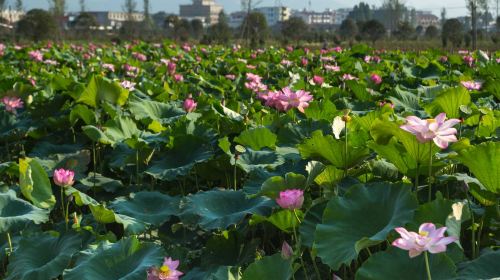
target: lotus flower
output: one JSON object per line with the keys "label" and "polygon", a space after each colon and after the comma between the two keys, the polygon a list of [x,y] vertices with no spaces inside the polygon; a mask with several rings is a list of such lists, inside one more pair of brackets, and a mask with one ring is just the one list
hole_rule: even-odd
{"label": "lotus flower", "polygon": [[112,64],[106,64],[106,63],[102,65],[102,68],[107,70],[111,72],[115,72],[115,66]]}
{"label": "lotus flower", "polygon": [[461,83],[466,89],[471,90],[480,90],[482,86],[482,83],[473,81],[462,81]]}
{"label": "lotus flower", "polygon": [[461,122],[459,121],[461,120],[455,119],[446,120],[446,113],[441,113],[434,119],[430,119],[424,120],[419,118],[415,116],[411,116],[406,118],[407,124],[400,126],[400,128],[413,134],[416,136],[419,142],[424,143],[428,142],[432,139],[436,145],[442,149],[447,149],[449,142],[456,142],[458,141],[455,135],[458,131],[452,127]]}
{"label": "lotus flower", "polygon": [[15,114],[17,112],[16,109],[21,108],[23,108],[24,104],[22,100],[18,97],[10,97],[6,96],[1,99],[2,102],[5,106],[6,111],[10,112]]}
{"label": "lotus flower", "polygon": [[188,113],[195,111],[196,107],[197,107],[197,103],[192,99],[192,95],[189,95],[187,99],[186,98],[183,104],[183,106],[184,110]]}
{"label": "lotus flower", "polygon": [[279,206],[285,209],[296,210],[294,209],[299,209],[301,208],[304,201],[304,199],[303,194],[304,194],[303,190],[297,189],[288,189],[290,190],[280,191],[279,196],[276,200]]}
{"label": "lotus flower", "polygon": [[135,90],[135,85],[137,84],[132,82],[125,80],[120,83],[122,87],[129,90],[130,91]]}
{"label": "lotus flower", "polygon": [[334,135],[336,139],[340,139],[340,135],[341,133],[345,128],[346,123],[345,122],[341,116],[337,116],[336,118],[335,116],[332,126],[332,130]]}
{"label": "lotus flower", "polygon": [[30,51],[29,54],[30,58],[35,61],[39,61],[39,62],[43,61],[43,55],[40,51],[36,50],[34,51]]}
{"label": "lotus flower", "polygon": [[312,80],[312,82],[316,85],[317,85],[321,86],[324,82],[324,78],[320,76],[316,75],[315,75]]}
{"label": "lotus flower", "polygon": [[419,232],[408,232],[405,228],[399,227],[395,229],[402,237],[397,239],[391,244],[394,246],[404,250],[408,250],[410,258],[413,258],[421,254],[422,252],[427,251],[433,254],[444,252],[446,251],[446,246],[451,243],[455,242],[459,238],[455,237],[443,237],[447,227],[442,227],[437,230],[435,225],[431,223],[424,223],[419,228]]}
{"label": "lotus flower", "polygon": [[382,78],[377,74],[372,74],[370,78],[372,82],[376,85],[378,85],[382,83]]}
{"label": "lotus flower", "polygon": [[177,82],[183,82],[184,80],[184,78],[182,74],[174,74],[174,80]]}
{"label": "lotus flower", "polygon": [[149,268],[147,272],[147,280],[178,280],[183,274],[182,272],[177,270],[177,269],[179,265],[179,260],[175,260],[175,261],[170,258],[165,258],[163,264],[160,268],[154,267],[154,266]]}
{"label": "lotus flower", "polygon": [[302,66],[304,66],[304,67],[308,65],[308,63],[309,63],[307,58],[302,58],[301,61]]}
{"label": "lotus flower", "polygon": [[328,71],[338,72],[340,71],[340,67],[336,65],[325,65],[324,68]]}
{"label": "lotus flower", "polygon": [[168,61],[167,66],[168,73],[171,75],[174,75],[175,74],[177,65],[174,62]]}
{"label": "lotus flower", "polygon": [[226,77],[224,78],[226,78],[230,80],[235,80],[236,78],[237,77],[233,74],[228,74],[224,76]]}
{"label": "lotus flower", "polygon": [[55,184],[61,187],[65,187],[70,186],[74,184],[74,175],[75,175],[74,171],[61,168],[62,169],[57,169],[54,171],[53,178]]}
{"label": "lotus flower", "polygon": [[282,245],[281,254],[282,258],[285,259],[290,259],[293,255],[293,250],[291,246],[285,241],[284,241]]}
{"label": "lotus flower", "polygon": [[282,93],[284,94],[280,95],[281,106],[282,104],[284,111],[287,111],[293,108],[297,108],[300,112],[304,113],[304,109],[308,107],[309,106],[309,102],[313,99],[313,97],[310,93],[303,90],[300,90],[296,92],[292,91],[289,87],[287,87],[282,90]]}
{"label": "lotus flower", "polygon": [[342,80],[358,80],[358,78],[353,76],[350,74],[345,74],[342,76]]}
{"label": "lotus flower", "polygon": [[469,55],[467,55],[463,57],[464,62],[470,67],[472,67],[474,63],[475,59],[471,56]]}

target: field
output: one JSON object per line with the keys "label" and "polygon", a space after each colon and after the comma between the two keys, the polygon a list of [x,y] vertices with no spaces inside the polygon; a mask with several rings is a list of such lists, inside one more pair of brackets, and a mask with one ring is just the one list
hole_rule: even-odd
{"label": "field", "polygon": [[500,276],[500,141],[500,53],[461,51],[455,54],[436,51],[410,52],[375,50],[364,45],[320,50],[269,47],[265,49],[144,43],[83,45],[48,43],[32,46],[0,45],[0,213],[1,279],[164,279],[272,280],[301,279],[491,279]]}

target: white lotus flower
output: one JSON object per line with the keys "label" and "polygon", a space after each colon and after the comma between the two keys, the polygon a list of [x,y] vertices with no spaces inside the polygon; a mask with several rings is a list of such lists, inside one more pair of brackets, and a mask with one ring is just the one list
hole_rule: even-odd
{"label": "white lotus flower", "polygon": [[340,135],[341,133],[344,129],[346,124],[343,120],[341,116],[337,116],[334,120],[332,126],[332,130],[334,135],[336,139],[340,139]]}

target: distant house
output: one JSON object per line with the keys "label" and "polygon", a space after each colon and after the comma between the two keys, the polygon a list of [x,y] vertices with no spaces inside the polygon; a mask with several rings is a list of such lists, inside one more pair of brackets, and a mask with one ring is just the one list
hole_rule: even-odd
{"label": "distant house", "polygon": [[254,11],[258,12],[263,14],[266,19],[267,23],[269,26],[273,26],[279,23],[287,20],[290,19],[291,15],[291,9],[287,7],[279,6],[274,6],[272,7],[263,7],[255,8]]}
{"label": "distant house", "polygon": [[180,5],[180,17],[187,19],[199,19],[204,18],[203,22],[207,25],[213,25],[218,23],[220,13],[224,8],[213,0],[193,0],[193,4],[184,5]]}
{"label": "distant house", "polygon": [[322,12],[310,11],[303,9],[305,10],[299,11],[294,11],[293,14],[294,17],[298,17],[303,19],[306,24],[311,25],[316,25],[320,26],[329,25],[333,25],[337,22],[336,19],[336,13],[334,10],[328,9]]}
{"label": "distant house", "polygon": [[[129,21],[142,22],[145,18],[143,13],[135,13],[129,14],[125,12],[119,12],[97,11],[90,11],[85,13],[87,13],[95,17],[98,26],[95,27],[95,29],[100,30],[113,30],[120,29],[125,21]],[[71,22],[75,20],[78,15],[78,13],[74,14],[70,14],[68,17],[68,21]]]}
{"label": "distant house", "polygon": [[440,24],[440,19],[436,16],[431,13],[432,12],[417,11],[416,16],[416,26],[422,26],[426,30],[429,26],[433,26],[438,27]]}
{"label": "distant house", "polygon": [[25,13],[24,11],[20,11],[12,10],[8,9],[10,10],[4,10],[0,11],[0,17],[3,18],[4,22],[2,22],[2,26],[10,28],[16,23],[23,17],[24,17]]}

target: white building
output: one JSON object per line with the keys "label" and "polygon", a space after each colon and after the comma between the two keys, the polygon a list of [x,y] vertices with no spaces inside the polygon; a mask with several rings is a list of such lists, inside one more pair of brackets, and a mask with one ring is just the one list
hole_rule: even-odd
{"label": "white building", "polygon": [[180,5],[180,17],[189,19],[196,18],[200,18],[202,17],[206,19],[204,22],[209,25],[217,24],[219,19],[219,15],[223,8],[223,7],[215,2],[215,0],[193,0],[193,4],[184,5]]}
{"label": "white building", "polygon": [[246,12],[241,12],[234,12],[229,15],[228,24],[231,28],[238,28],[242,25],[247,14]]}
{"label": "white building", "polygon": [[6,20],[9,24],[12,24],[18,22],[25,14],[25,12],[24,11],[20,11],[12,10],[8,9],[10,10],[4,10],[0,11],[0,17],[1,17]]}
{"label": "white building", "polygon": [[265,17],[269,26],[273,26],[281,22],[288,20],[291,16],[291,9],[287,7],[281,7],[276,6],[272,7],[260,7],[253,10],[260,13],[262,13]]}
{"label": "white building", "polygon": [[330,9],[326,9],[325,11],[321,12],[312,11],[308,11],[304,9],[305,10],[299,11],[294,11],[293,14],[294,17],[298,17],[303,19],[306,24],[311,25],[332,25],[336,23],[336,12]]}
{"label": "white building", "polygon": [[[143,13],[135,13],[129,14],[125,12],[120,12],[98,11],[90,11],[85,13],[87,13],[91,15],[95,18],[98,25],[94,29],[101,30],[113,30],[120,29],[123,25],[123,23],[130,20],[136,22],[142,22],[145,18]],[[78,13],[68,14],[68,21],[72,22],[78,17]]]}

